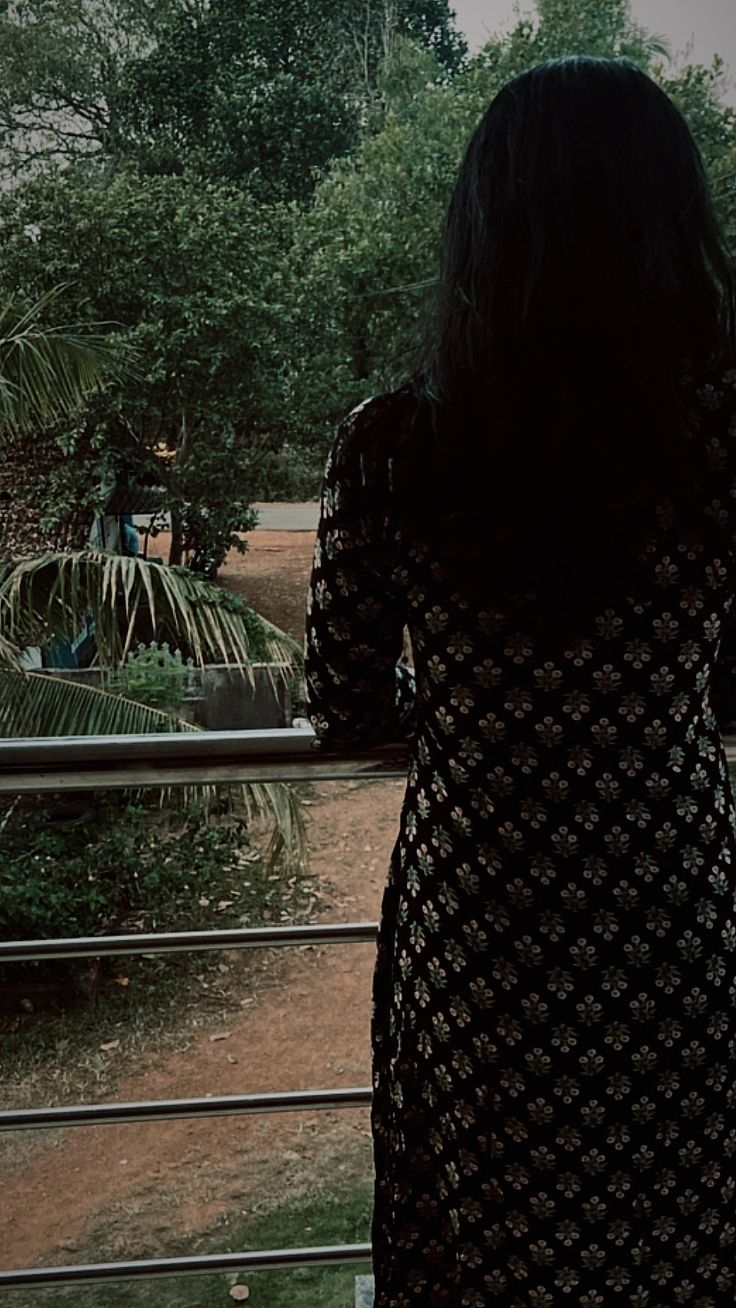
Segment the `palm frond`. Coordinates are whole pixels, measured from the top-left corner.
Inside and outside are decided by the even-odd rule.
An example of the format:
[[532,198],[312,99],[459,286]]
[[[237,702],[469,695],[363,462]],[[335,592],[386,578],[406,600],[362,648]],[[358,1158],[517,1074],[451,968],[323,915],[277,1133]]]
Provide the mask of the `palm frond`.
[[134,643],[137,621],[145,617],[156,636],[182,645],[197,663],[219,661],[235,663],[253,685],[252,663],[262,661],[280,665],[284,670],[301,666],[301,651],[294,640],[255,613],[240,597],[200,578],[184,568],[159,566],[142,559],[89,550],[66,553],[50,553],[0,569],[0,607],[6,609],[5,638],[20,643],[45,645],[58,636],[74,636],[86,613],[93,618],[100,663],[108,668],[118,666]]
[[109,336],[103,329],[115,324],[65,325],[41,326],[42,317],[67,287],[62,284],[47,292],[28,307],[22,308],[11,298],[0,307],[0,434],[25,432],[35,425],[48,426],[67,414],[76,412],[90,395],[102,389],[111,375],[130,372],[131,359],[120,344],[111,344]]
[[293,788],[287,784],[250,783],[246,786],[239,787],[239,797],[244,806],[249,823],[255,816],[272,826],[272,834],[266,853],[266,862],[269,869],[283,865],[304,867],[307,859],[307,839],[302,807]]
[[161,711],[103,690],[37,671],[16,671],[0,667],[0,736],[19,738],[28,737],[139,734],[198,730],[190,724]]
[[21,669],[21,650],[11,640],[7,639],[2,630],[2,623],[0,623],[0,669],[8,669],[18,671]]
[[[28,738],[72,736],[146,734],[176,731],[198,732],[199,728],[175,716],[100,689],[41,672],[22,672],[0,666],[0,738]],[[273,831],[266,852],[268,868],[302,866],[306,859],[306,832],[298,799],[292,787],[279,783],[251,783],[226,787],[227,804],[232,811],[243,812],[249,825],[255,817],[267,824]],[[179,788],[167,787],[156,788],[167,804],[203,802],[205,813],[221,794],[216,786],[204,785]],[[130,795],[138,802],[144,801],[153,788],[144,792],[134,788]]]

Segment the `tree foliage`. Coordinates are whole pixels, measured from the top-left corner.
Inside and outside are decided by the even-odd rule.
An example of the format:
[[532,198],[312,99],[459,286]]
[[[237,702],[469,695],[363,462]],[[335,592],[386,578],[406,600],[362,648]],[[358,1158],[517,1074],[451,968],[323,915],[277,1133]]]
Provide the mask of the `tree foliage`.
[[[250,609],[240,598],[181,569],[156,567],[142,560],[90,552],[47,556],[18,563],[0,562],[0,737],[107,735],[196,731],[174,713],[152,706],[150,695],[144,704],[115,691],[114,669],[124,667],[138,618],[143,614],[153,637],[166,638],[200,664],[210,657],[238,664],[245,678],[253,682],[252,662],[265,660],[280,665],[280,675],[289,680],[301,663],[301,651],[292,639]],[[304,826],[297,796],[288,785],[252,783],[228,790],[229,800],[248,820],[264,819],[273,827],[266,862],[303,862],[306,850]],[[91,615],[95,624],[100,663],[106,675],[103,689],[20,668],[20,649],[30,644],[46,645],[57,636],[73,637],[83,615]],[[187,796],[210,803],[216,791],[206,785],[168,795],[170,803]]]
[[[259,204],[245,191],[224,183],[199,184],[188,176],[146,177],[125,169],[103,187],[93,187],[73,168],[58,176],[42,176],[0,196],[0,227],[5,279],[33,294],[48,281],[68,280],[62,312],[82,321],[115,320],[119,325],[108,338],[111,345],[136,355],[136,372],[113,381],[89,406],[83,420],[57,431],[67,451],[84,469],[83,496],[96,493],[101,479],[124,473],[152,478],[166,485],[173,517],[172,561],[180,563],[186,551],[199,548],[221,560],[231,544],[243,545],[237,533],[250,528],[248,440],[268,416],[273,388],[269,347],[278,333],[270,289],[279,274],[288,223],[280,208]],[[54,484],[48,494],[63,510]],[[80,495],[79,484],[67,493]]]
[[185,12],[187,5],[176,0],[16,0],[12,7],[6,3],[0,16],[0,133],[4,170],[14,176],[22,176],[46,166],[102,157],[117,157],[124,139],[119,128],[115,90],[128,63],[147,54],[158,42],[175,10]]
[[276,7],[271,0],[19,0],[0,22],[0,124],[8,163],[19,173],[46,159],[69,162],[92,158],[113,166],[127,160],[152,173],[197,172],[200,176],[242,182],[264,199],[304,198],[311,192],[315,172],[355,146],[373,101],[379,65],[397,32],[430,47],[449,72],[460,63],[466,46],[453,27],[446,0],[280,0]]
[[71,457],[49,480],[44,510],[49,527],[80,502],[100,508],[99,485],[121,476],[163,481],[172,515],[171,562],[198,555],[214,568],[254,524],[248,501],[269,491],[263,480],[278,458],[289,425],[283,421],[285,353],[296,306],[285,284],[300,273],[286,255],[317,178],[377,127],[383,111],[380,71],[384,57],[401,33],[432,49],[446,79],[461,62],[465,51],[445,0],[285,0],[275,8],[269,0],[18,0],[0,16],[0,151],[15,188],[0,195],[1,285],[27,296],[42,294],[60,276],[73,284],[64,312],[120,323],[113,344],[136,350],[142,362],[137,380],[109,387],[79,423],[64,422],[48,433]]

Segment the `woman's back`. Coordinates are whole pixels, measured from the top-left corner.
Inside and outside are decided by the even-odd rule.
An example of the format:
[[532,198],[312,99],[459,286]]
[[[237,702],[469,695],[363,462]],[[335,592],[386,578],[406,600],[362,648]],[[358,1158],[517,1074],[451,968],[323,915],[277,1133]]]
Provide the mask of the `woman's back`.
[[[307,664],[313,720],[328,745],[412,734],[408,786],[383,904],[374,995],[374,1131],[377,1182],[374,1224],[377,1308],[405,1303],[406,1286],[426,1304],[546,1308],[572,1289],[579,1306],[621,1301],[662,1308],[684,1300],[726,1307],[736,1291],[736,1126],[735,833],[733,799],[709,689],[722,626],[732,604],[736,563],[726,547],[717,555],[662,505],[653,512],[637,592],[602,608],[576,643],[550,651],[476,596],[404,522],[393,473],[407,415],[407,391],[369,400],[344,423],[328,468],[311,595]],[[736,372],[701,378],[693,394],[692,437],[707,442],[715,465],[704,481],[703,515],[721,515],[725,545],[736,533]],[[394,690],[403,623],[410,629],[417,695],[411,711]],[[489,486],[488,512],[503,489]]]

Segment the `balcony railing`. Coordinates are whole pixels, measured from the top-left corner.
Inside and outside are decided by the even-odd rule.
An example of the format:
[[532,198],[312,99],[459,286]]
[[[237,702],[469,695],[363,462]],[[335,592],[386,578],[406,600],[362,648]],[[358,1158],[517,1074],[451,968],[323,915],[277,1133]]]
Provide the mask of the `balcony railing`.
[[[4,741],[0,745],[0,795],[147,787],[405,777],[408,753],[404,744],[352,753],[331,754],[320,748],[312,730],[298,729]],[[372,941],[376,938],[377,922],[359,922],[26,941],[0,942],[0,964],[24,961]],[[24,1130],[303,1110],[350,1108],[370,1105],[370,1086],[152,1101],[142,1101],[0,1111],[0,1130]],[[250,1271],[331,1264],[364,1263],[370,1259],[370,1244],[320,1246],[0,1271],[0,1293],[11,1288],[79,1285],[89,1282]]]
[[[0,794],[37,793],[116,788],[285,781],[395,778],[406,774],[407,752],[403,744],[350,753],[331,754],[320,748],[309,728],[259,731],[7,741],[0,744]],[[229,930],[147,934],[0,943],[0,964],[32,960],[161,953],[368,941],[376,938],[377,922],[359,922]],[[285,1111],[365,1106],[371,1102],[371,1087],[87,1105],[0,1111],[0,1130],[21,1130]],[[363,1263],[370,1259],[370,1244],[307,1247],[0,1271],[0,1293],[5,1289],[157,1277],[255,1271],[277,1268]],[[736,765],[736,736],[724,737],[727,762]]]

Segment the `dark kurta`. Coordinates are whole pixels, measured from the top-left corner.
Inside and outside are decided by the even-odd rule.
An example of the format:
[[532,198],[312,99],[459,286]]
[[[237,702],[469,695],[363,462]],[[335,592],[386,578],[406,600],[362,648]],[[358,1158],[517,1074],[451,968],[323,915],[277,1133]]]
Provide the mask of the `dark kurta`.
[[[473,606],[401,525],[391,493],[391,432],[406,410],[396,393],[368,400],[343,423],[328,461],[309,602],[307,669],[311,721],[333,746],[412,736],[408,783],[382,905],[372,1013],[375,1198],[373,1233],[376,1308],[486,1308],[612,1308],[732,1308],[736,1300],[736,846],[733,801],[722,740],[710,700],[711,679],[736,577],[733,555],[718,559],[680,532],[676,519],[658,513],[645,562],[646,588],[596,616],[587,637],[553,660],[491,608]],[[708,510],[736,518],[736,372],[698,393],[696,410],[711,427],[715,464]],[[396,671],[405,623],[409,628],[417,678]]]

